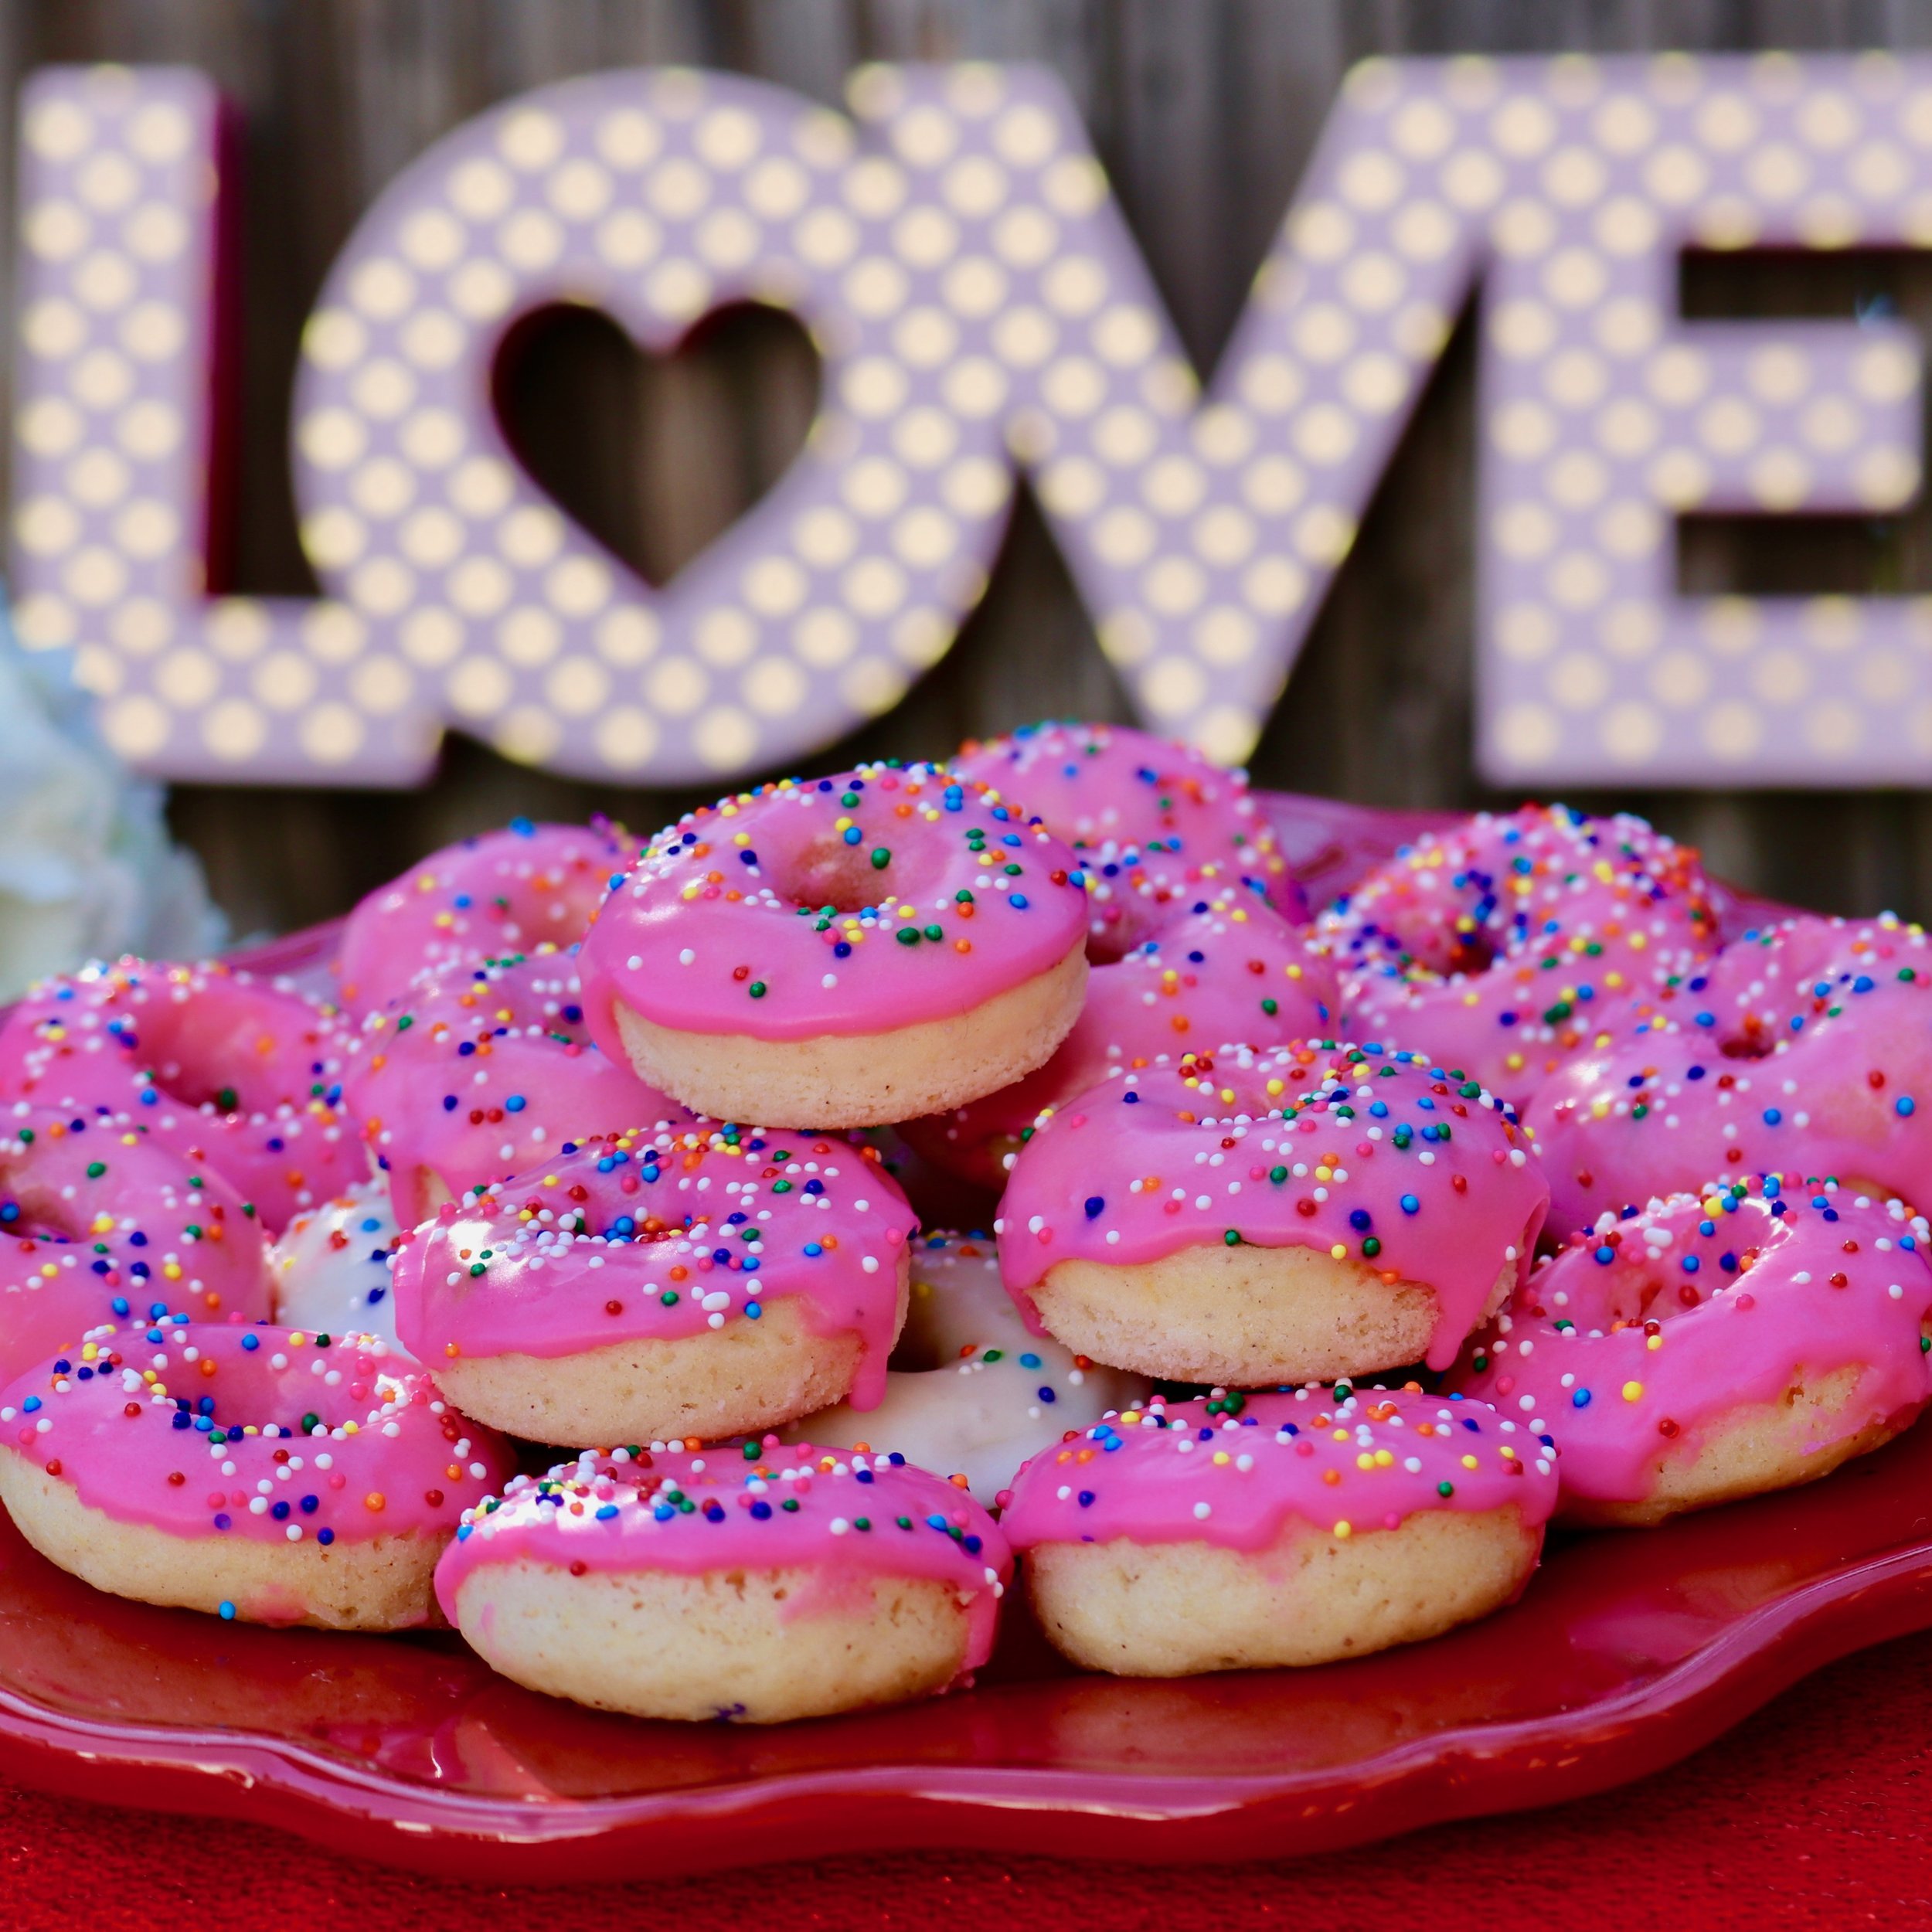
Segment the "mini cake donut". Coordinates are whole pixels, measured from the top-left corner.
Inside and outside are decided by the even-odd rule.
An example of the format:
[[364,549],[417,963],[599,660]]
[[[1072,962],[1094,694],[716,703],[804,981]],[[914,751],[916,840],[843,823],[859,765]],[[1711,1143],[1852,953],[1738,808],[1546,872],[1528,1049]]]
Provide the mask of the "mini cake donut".
[[1069,849],[975,786],[931,765],[870,764],[837,777],[767,784],[685,817],[650,842],[633,870],[619,878],[583,945],[581,968],[591,1032],[607,1053],[690,1107],[721,1118],[828,1128],[886,1124],[958,1104],[1007,1085],[1046,1060],[1077,1019],[1086,985],[1083,876]]
[[265,1623],[388,1631],[431,1621],[434,1565],[464,1509],[502,1484],[515,1467],[506,1444],[450,1410],[423,1374],[398,1368],[374,1337],[196,1324],[98,1328],[0,1391],[0,1498],[24,1536],[51,1562],[114,1594]]
[[547,951],[528,957],[515,956],[423,975],[391,1009],[369,1015],[344,1087],[345,1102],[388,1179],[398,1222],[413,1227],[448,1199],[545,1161],[563,1141],[689,1117],[685,1110],[600,1051],[586,1031],[576,963],[569,954]]
[[896,1185],[875,1161],[848,1144],[705,1123],[564,1145],[554,1163],[439,1210],[436,1219],[402,1239],[394,1270],[399,1336],[463,1411],[525,1438],[572,1446],[688,1437],[701,1440],[772,1427],[849,1398],[859,1407],[876,1406],[906,1303],[907,1243],[917,1223]]
[[1766,1173],[1837,1178],[1873,1193],[1932,1201],[1932,951],[1922,932],[1890,923],[1805,920],[1725,952],[1687,983],[1694,1011],[1573,1061],[1545,1082],[1524,1111],[1552,1182],[1551,1231],[1560,1236],[1589,1226],[1599,1215],[1702,1185],[1702,1179]]
[[1813,1481],[1897,1435],[1932,1398],[1932,1269],[1926,1260],[1927,1222],[1838,1190],[1786,1192],[1775,1177],[1716,1183],[1702,1199],[1681,1195],[1620,1220],[1609,1216],[1538,1269],[1487,1332],[1467,1346],[1462,1388],[1553,1434],[1561,1448],[1561,1513],[1583,1522],[1650,1525],[1678,1512]]
[[340,1107],[340,1077],[350,1038],[338,1016],[283,984],[265,982],[217,962],[185,964],[126,957],[37,986],[0,1023],[0,1097],[15,1096],[63,1111],[126,1111],[145,1124],[151,1138],[166,1141],[233,1184],[271,1232],[280,1230],[298,1209],[328,1198],[366,1173],[366,1161]]
[[989,1656],[1012,1560],[1005,1538],[986,1512],[956,1487],[893,1458],[780,1445],[770,1437],[692,1454],[661,1448],[586,1454],[538,1478],[517,1477],[500,1498],[471,1509],[437,1568],[436,1587],[447,1617],[495,1671],[528,1687],[601,1709],[661,1719],[767,1723],[896,1702],[967,1685]]
[[444,847],[361,901],[349,916],[335,967],[345,1009],[358,1015],[377,1009],[405,993],[419,973],[461,968],[545,947],[567,947],[582,937],[607,892],[611,876],[627,864],[634,849],[618,829],[600,818],[586,826],[540,825],[519,818],[505,828]]
[[1080,1019],[1049,1061],[1013,1086],[941,1115],[903,1124],[899,1131],[919,1152],[964,1178],[997,1189],[1036,1116],[1121,1071],[1176,1063],[1185,1051],[1239,1045],[1266,1047],[1332,1032],[1338,1009],[1334,970],[1298,931],[1250,893],[1240,890],[1191,904],[1117,961],[1093,968]]
[[1558,1488],[1552,1447],[1481,1402],[1423,1395],[1413,1382],[1399,1390],[1309,1388],[1148,1405],[1094,1424],[1080,1437],[1038,1454],[1021,1473],[1002,1511],[1002,1529],[1024,1560],[1027,1588],[1044,1631],[1058,1649],[1080,1665],[1127,1676],[1172,1676],[1223,1670],[1320,1664],[1427,1638],[1492,1612],[1517,1597],[1534,1571]]
[[258,1320],[270,1312],[265,1240],[259,1224],[234,1190],[216,1173],[206,1173],[122,1114],[60,1114],[17,1101],[0,1109],[0,1383],[46,1361],[85,1328],[134,1315],[181,1321]]
[[397,1350],[390,1266],[399,1232],[385,1180],[374,1176],[321,1206],[298,1215],[268,1252],[268,1269],[274,1301],[273,1317],[280,1325],[311,1332],[365,1333],[381,1338],[393,1351]]
[[1458,828],[1426,835],[1374,871],[1317,921],[1318,936],[1338,960],[1345,1022],[1352,1032],[1396,1041],[1466,1072],[1502,1097],[1519,1104],[1549,1071],[1645,1001],[1659,998],[1716,945],[1716,923],[1696,855],[1631,816],[1595,819],[1563,806],[1533,807],[1505,816],[1480,813]]
[[1446,1369],[1463,1337],[1500,1303],[1526,1271],[1547,1205],[1548,1188],[1509,1108],[1406,1052],[1322,1042],[1287,1049],[1198,1056],[1175,1070],[1124,1074],[1046,1118],[1016,1158],[998,1224],[1003,1279],[1032,1321],[1092,1359],[1165,1378],[1250,1387],[1359,1374],[1422,1359]]
[[1197,750],[1121,725],[1047,723],[985,743],[969,742],[949,764],[952,770],[1041,818],[1049,832],[1075,849],[1088,878],[1090,957],[1097,961],[1119,957],[1168,921],[1176,904],[1247,883],[1291,919],[1306,919],[1308,909],[1270,825],[1249,791],[1246,774],[1218,767]]
[[911,1247],[910,1307],[879,1405],[867,1411],[844,1403],[787,1425],[782,1440],[852,1449],[888,1448],[932,1473],[962,1478],[978,1500],[989,1505],[1034,1452],[1147,1395],[1148,1386],[1141,1379],[1087,1362],[1053,1341],[1031,1335],[1002,1281],[992,1243],[952,1233],[923,1233]]

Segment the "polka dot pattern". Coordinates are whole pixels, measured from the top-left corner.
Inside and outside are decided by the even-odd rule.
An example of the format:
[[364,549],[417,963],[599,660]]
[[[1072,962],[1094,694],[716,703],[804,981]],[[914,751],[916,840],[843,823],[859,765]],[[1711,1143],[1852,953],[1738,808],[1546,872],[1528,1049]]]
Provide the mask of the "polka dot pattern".
[[[196,188],[216,167],[213,89],[182,70],[43,69],[28,84],[22,128],[22,383],[12,537],[22,633],[35,645],[73,645],[116,747],[161,774],[402,784],[423,774],[446,722],[557,770],[664,784],[710,781],[801,757],[891,706],[944,651],[984,588],[1019,465],[1031,477],[1108,655],[1146,719],[1230,760],[1251,749],[1460,305],[1482,276],[1480,755],[1498,781],[1881,782],[1920,772],[1929,737],[1925,613],[1909,601],[1678,600],[1672,519],[1688,509],[1891,511],[1920,486],[1919,357],[1900,326],[1681,323],[1673,266],[1683,246],[1924,244],[1932,236],[1932,80],[1889,56],[1370,62],[1352,70],[1213,383],[1201,391],[1063,88],[1041,69],[860,68],[847,119],[762,83],[675,69],[602,73],[536,90],[467,123],[420,158],[371,207],[329,277],[306,330],[293,419],[301,537],[328,594],[321,604],[201,597],[212,204]],[[821,412],[798,459],[767,497],[662,591],[641,583],[556,510],[515,464],[486,400],[495,348],[517,315],[559,301],[600,308],[650,350],[670,350],[706,313],[745,299],[796,311],[824,359]]]
[[1888,56],[1779,56],[1395,63],[1357,70],[1344,114],[1352,149],[1403,155],[1405,129],[1429,127],[1439,154],[1416,158],[1413,191],[1458,200],[1447,172],[1464,153],[1497,164],[1483,196],[1466,199],[1486,251],[1480,376],[1478,757],[1500,784],[1799,783],[1855,786],[1923,780],[1932,685],[1924,600],[1679,597],[1673,519],[1683,512],[1891,512],[1921,488],[1920,359],[1914,332],[1897,323],[1685,322],[1678,317],[1677,260],[1682,249],[1922,245],[1932,201],[1932,70]]

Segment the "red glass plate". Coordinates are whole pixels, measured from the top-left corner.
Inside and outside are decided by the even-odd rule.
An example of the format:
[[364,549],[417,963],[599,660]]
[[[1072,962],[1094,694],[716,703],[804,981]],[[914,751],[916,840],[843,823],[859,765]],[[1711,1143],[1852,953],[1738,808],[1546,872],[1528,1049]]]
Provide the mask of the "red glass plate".
[[[1855,1648],[1932,1625],[1932,1432],[1922,1429],[1814,1486],[1641,1531],[1556,1537],[1524,1598],[1500,1615],[1427,1644],[1321,1668],[1159,1682],[1120,1681],[1075,1672],[1051,1653],[1015,1600],[995,1658],[974,1690],[918,1705],[769,1730],[644,1723],[551,1700],[498,1679],[453,1635],[362,1636],[252,1628],[101,1596],[39,1557],[0,1514],[0,1735],[11,1775],[76,1797],[281,1825],[345,1851],[455,1877],[545,1882],[693,1872],[765,1860],[934,1845],[1150,1862],[1284,1855],[1356,1843],[1444,1819],[1553,1803],[1638,1777],[1699,1747],[1796,1679]],[[1291,850],[1328,893],[1427,821],[1275,798]],[[251,966],[325,982],[333,934],[324,929],[247,955]]]
[[1425,1645],[1318,1669],[1140,1682],[1072,1672],[1018,1614],[975,1689],[913,1706],[766,1730],[644,1723],[553,1701],[497,1679],[453,1636],[376,1637],[268,1631],[104,1597],[46,1563],[0,1517],[0,1729],[9,1774],[75,1797],[276,1823],[341,1849],[454,1877],[544,1882],[692,1872],[765,1860],[934,1845],[1150,1862],[1281,1856],[1355,1843],[1445,1819],[1557,1802],[1641,1776],[1701,1747],[1797,1679],[1847,1652],[1932,1624],[1932,1431],[1920,1430],[1815,1486],[1639,1532],[1596,1533],[1554,1543],[1523,1599],[1500,1615]]

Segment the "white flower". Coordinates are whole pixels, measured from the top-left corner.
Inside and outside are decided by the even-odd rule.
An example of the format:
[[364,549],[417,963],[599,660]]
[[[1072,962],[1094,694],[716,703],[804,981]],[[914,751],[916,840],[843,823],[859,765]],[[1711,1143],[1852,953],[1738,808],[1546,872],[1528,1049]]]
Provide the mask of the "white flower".
[[227,935],[225,921],[209,902],[199,862],[168,837],[159,786],[135,779],[103,743],[91,723],[90,699],[74,685],[69,651],[24,652],[0,611],[0,1000],[15,996],[34,980],[127,951],[156,957],[200,957],[218,949]]

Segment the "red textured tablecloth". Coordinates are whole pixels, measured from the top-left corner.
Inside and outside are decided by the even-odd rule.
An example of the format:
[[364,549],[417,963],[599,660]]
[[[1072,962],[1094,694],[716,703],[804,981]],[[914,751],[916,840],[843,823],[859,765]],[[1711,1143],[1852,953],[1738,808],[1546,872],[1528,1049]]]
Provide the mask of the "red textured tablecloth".
[[844,1932],[1077,1927],[1097,1932],[1286,1927],[1325,1929],[1421,1923],[1545,1927],[1593,1922],[1607,1932],[1640,1927],[1932,1926],[1932,1632],[1880,1647],[1818,1672],[1698,1757],[1645,1783],[1549,1811],[1445,1826],[1378,1846],[1295,1863],[1127,1870],[1083,1864],[930,1853],[763,1868],[709,1879],[580,1889],[566,1895],[449,1885],[341,1859],[261,1827],[220,1826],[54,1801],[0,1784],[0,1928],[225,1926],[253,1932],[337,1926],[401,1932],[553,1925],[562,1932],[780,1932],[808,1926]]

